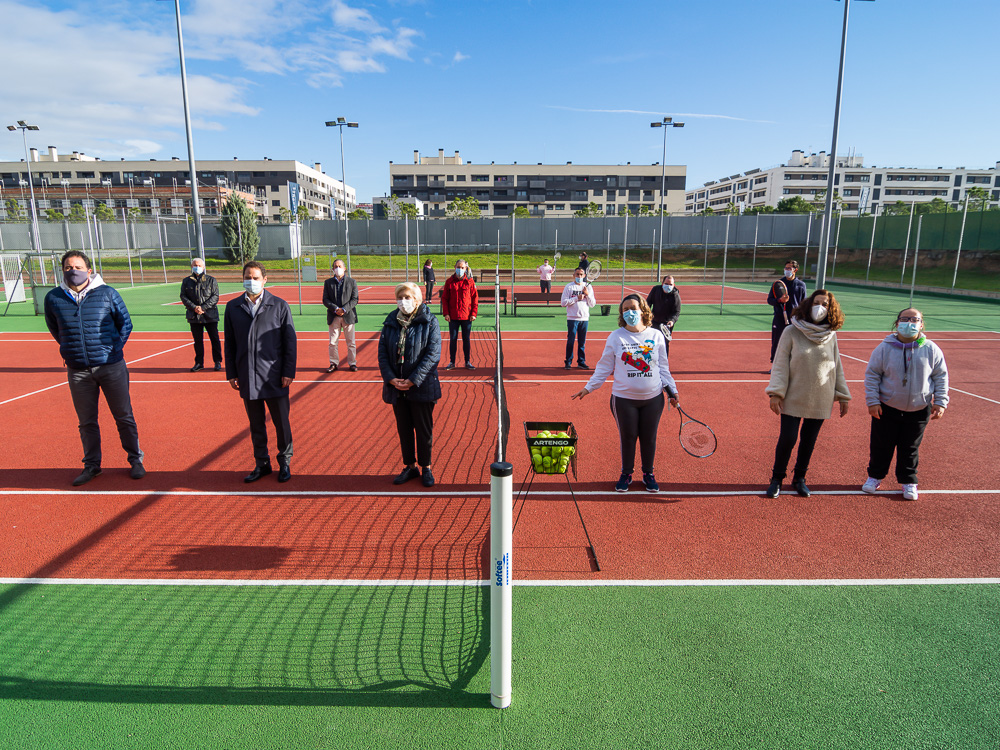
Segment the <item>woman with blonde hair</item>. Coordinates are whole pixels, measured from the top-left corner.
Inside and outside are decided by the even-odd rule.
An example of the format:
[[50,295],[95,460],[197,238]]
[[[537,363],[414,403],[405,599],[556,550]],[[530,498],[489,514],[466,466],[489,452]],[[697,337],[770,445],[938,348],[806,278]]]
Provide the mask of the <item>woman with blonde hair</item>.
[[648,492],[659,492],[654,470],[657,428],[665,405],[664,390],[673,406],[679,405],[676,385],[669,371],[664,335],[652,325],[652,312],[647,302],[638,294],[629,294],[620,303],[618,321],[620,327],[609,334],[601,357],[585,387],[571,397],[581,399],[599,388],[609,376],[613,374],[611,410],[619,429],[621,450],[621,476],[615,486],[616,491],[627,492],[631,484],[634,467],[637,439],[639,443],[644,486]]
[[800,303],[792,313],[790,323],[782,333],[775,352],[770,380],[766,392],[770,398],[770,409],[781,418],[780,431],[770,483],[766,491],[766,497],[776,498],[779,494],[793,448],[798,440],[799,446],[791,485],[801,497],[809,497],[811,493],[804,480],[820,429],[830,415],[834,402],[839,402],[840,417],[846,416],[851,397],[843,371],[836,334],[843,325],[844,316],[833,294],[825,289],[818,289]]
[[397,310],[389,314],[384,321],[378,344],[378,361],[383,383],[383,401],[393,406],[404,466],[403,471],[393,480],[394,484],[402,484],[420,476],[425,487],[432,487],[435,481],[431,469],[431,454],[433,438],[433,408],[442,395],[437,369],[441,351],[441,335],[438,321],[424,302],[420,288],[412,282],[403,282],[395,287]]

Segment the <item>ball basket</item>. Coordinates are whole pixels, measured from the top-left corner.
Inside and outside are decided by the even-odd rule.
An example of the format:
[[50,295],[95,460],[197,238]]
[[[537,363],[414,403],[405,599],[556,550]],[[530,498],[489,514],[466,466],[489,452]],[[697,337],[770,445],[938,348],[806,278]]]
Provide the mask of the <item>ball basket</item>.
[[570,422],[524,422],[525,436],[531,462],[531,471],[536,474],[566,474],[571,467],[573,478],[577,477],[576,462],[576,453],[577,435],[574,425]]

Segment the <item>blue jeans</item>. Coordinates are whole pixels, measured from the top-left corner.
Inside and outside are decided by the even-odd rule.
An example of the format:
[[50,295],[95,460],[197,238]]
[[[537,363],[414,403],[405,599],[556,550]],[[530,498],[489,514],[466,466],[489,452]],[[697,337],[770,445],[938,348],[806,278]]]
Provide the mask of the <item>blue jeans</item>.
[[586,364],[585,348],[585,344],[588,326],[588,320],[579,320],[567,319],[567,339],[565,360],[566,364],[571,364],[573,355],[574,338],[577,342],[577,365]]

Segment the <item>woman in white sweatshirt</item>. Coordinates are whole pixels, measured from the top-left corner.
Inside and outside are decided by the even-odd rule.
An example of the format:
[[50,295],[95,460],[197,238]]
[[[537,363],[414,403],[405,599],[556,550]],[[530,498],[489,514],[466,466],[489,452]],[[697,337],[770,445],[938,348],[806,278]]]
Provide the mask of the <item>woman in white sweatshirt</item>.
[[778,497],[794,445],[799,443],[792,484],[799,496],[810,497],[810,491],[804,480],[820,429],[830,415],[834,402],[839,402],[840,417],[847,415],[850,397],[839,353],[836,332],[844,324],[844,316],[833,294],[820,288],[803,300],[793,312],[790,323],[781,334],[774,357],[771,376],[766,392],[770,398],[770,409],[780,416],[780,434],[776,448],[771,480],[765,494],[772,499]]
[[621,476],[615,487],[616,491],[627,492],[631,484],[634,467],[637,439],[640,447],[641,465],[645,489],[650,492],[660,491],[654,472],[657,427],[665,405],[664,390],[673,406],[679,405],[676,384],[669,371],[665,340],[661,332],[652,327],[652,312],[647,302],[640,295],[632,294],[625,297],[619,307],[619,328],[609,334],[601,357],[588,384],[571,398],[582,398],[599,388],[609,376],[613,374],[611,410],[619,429],[621,449]]
[[948,373],[944,356],[939,347],[924,336],[922,313],[910,307],[897,315],[893,331],[873,350],[865,374],[865,396],[869,412],[872,418],[868,478],[861,489],[870,494],[877,492],[888,471],[894,452],[896,457],[895,474],[903,489],[903,499],[918,500],[917,480],[918,450],[928,422],[942,417],[948,404]]

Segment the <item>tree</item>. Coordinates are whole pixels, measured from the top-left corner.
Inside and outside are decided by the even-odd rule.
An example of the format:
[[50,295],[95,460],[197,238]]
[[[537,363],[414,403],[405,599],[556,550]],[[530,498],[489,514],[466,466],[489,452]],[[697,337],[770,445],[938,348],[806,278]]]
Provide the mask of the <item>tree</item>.
[[621,216],[625,216],[630,217],[635,216],[628,207],[627,205],[621,205],[618,215]]
[[95,217],[101,221],[115,221],[115,216],[114,211],[104,203],[97,203],[95,209]]
[[478,202],[473,196],[467,196],[463,198],[457,197],[450,202],[446,210],[447,215],[452,218],[458,218],[471,219],[480,218],[481,214]]
[[817,207],[806,201],[800,196],[790,196],[779,201],[775,210],[778,213],[811,213],[815,211]]
[[[815,191],[813,203],[814,208],[825,210],[826,188]],[[835,189],[833,194],[833,198],[831,207],[834,212],[839,211],[841,207],[842,201],[838,191]]]
[[370,218],[369,214],[363,208],[357,208],[347,214],[347,218],[351,220],[366,220]]
[[282,223],[288,224],[292,223],[292,214],[291,210],[286,207],[282,206],[279,209],[279,222]]
[[710,207],[706,207],[696,215],[708,216],[712,215],[716,212]]
[[897,200],[894,204],[885,206],[883,210],[883,215],[891,216],[898,215],[908,215],[911,211],[911,204],[907,204],[900,200]]
[[956,211],[950,204],[939,197],[935,197],[928,203],[919,205],[917,209],[923,209],[920,213],[951,213]]
[[143,219],[143,214],[141,209],[137,207],[133,207],[128,210],[127,214],[130,221],[134,222]]
[[986,210],[989,199],[989,194],[987,190],[979,186],[975,186],[968,189],[966,195],[966,199],[969,203],[970,209],[976,211],[981,211]]
[[648,205],[640,205],[638,216],[645,217],[652,216],[653,214],[652,208]]
[[400,212],[403,218],[417,219],[419,216],[419,210],[415,204],[407,203],[400,203]]
[[526,206],[516,206],[513,211],[513,216],[516,218],[530,218],[531,214],[529,210]]
[[25,220],[25,216],[23,215],[19,202],[14,198],[8,198],[5,203],[7,222],[20,222]]
[[87,213],[82,204],[73,204],[67,219],[72,222],[85,222],[87,219]]
[[307,206],[304,202],[300,202],[297,209],[296,215],[299,220],[302,221],[308,220],[312,218]]
[[46,216],[46,220],[49,222],[59,222],[65,220],[64,214],[60,210],[50,208],[45,210]]
[[739,208],[734,202],[730,201],[725,208],[720,212],[724,215],[739,215]]
[[776,209],[772,206],[768,205],[757,205],[749,208],[745,210],[745,214],[749,215],[766,214],[774,213]]
[[577,210],[573,215],[577,217],[603,217],[604,213],[599,204],[591,200],[584,209]]
[[235,193],[231,193],[223,205],[222,210],[221,226],[226,254],[230,261],[242,265],[254,259],[259,249],[260,240],[256,220],[256,212],[246,202],[243,198]]

